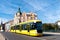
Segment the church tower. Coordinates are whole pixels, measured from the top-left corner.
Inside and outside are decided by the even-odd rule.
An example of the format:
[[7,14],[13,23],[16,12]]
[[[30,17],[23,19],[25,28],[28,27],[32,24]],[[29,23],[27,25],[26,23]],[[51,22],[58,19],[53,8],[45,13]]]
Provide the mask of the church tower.
[[16,14],[17,16],[22,15],[20,8],[19,8],[17,13]]
[[15,15],[14,20],[15,24],[20,23],[21,22],[21,18],[22,14],[20,8],[18,8],[18,10],[16,14]]

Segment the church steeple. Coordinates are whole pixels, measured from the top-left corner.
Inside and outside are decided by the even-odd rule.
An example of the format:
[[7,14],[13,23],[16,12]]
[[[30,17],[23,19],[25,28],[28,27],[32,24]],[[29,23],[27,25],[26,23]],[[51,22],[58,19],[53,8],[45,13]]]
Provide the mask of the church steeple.
[[18,10],[18,14],[19,12],[21,16],[22,14],[20,8]]

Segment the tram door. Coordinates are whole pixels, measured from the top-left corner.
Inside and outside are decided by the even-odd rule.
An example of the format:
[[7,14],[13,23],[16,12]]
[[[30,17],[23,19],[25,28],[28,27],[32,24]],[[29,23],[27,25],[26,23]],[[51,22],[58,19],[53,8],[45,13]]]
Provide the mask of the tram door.
[[27,30],[29,33],[30,29],[30,24],[27,24]]

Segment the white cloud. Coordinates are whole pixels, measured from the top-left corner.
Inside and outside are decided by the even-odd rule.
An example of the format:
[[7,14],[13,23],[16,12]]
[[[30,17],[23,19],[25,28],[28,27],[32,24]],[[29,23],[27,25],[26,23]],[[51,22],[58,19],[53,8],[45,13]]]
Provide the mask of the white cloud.
[[8,19],[4,18],[1,18],[0,16],[0,24],[2,20],[3,23],[8,22]]
[[45,8],[46,7],[47,8],[50,4],[46,2],[41,2],[37,0],[29,0],[25,1],[27,0],[23,0],[30,5],[36,10],[39,11],[37,10],[46,11]]
[[12,7],[18,8],[18,5],[13,4],[8,1],[4,1],[6,0],[2,1],[6,3],[0,3],[0,11],[3,13],[9,14],[13,14],[16,13],[16,10],[13,8]]

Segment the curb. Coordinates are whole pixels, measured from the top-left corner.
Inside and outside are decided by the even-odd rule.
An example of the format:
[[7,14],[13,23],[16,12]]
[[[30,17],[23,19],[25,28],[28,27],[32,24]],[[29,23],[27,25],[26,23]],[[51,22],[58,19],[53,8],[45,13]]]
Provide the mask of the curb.
[[43,34],[51,34],[56,35],[60,35],[60,33],[52,32],[43,32]]

